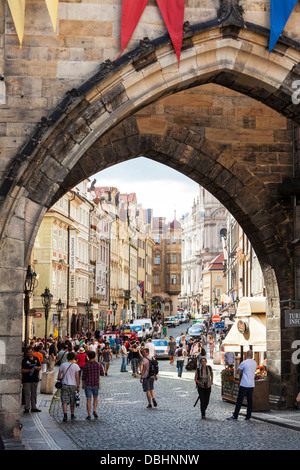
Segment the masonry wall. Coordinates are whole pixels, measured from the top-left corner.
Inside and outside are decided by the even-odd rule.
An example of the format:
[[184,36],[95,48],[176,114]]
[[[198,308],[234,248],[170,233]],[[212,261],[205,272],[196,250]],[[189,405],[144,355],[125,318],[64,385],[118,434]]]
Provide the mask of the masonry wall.
[[[60,1],[58,9],[57,34],[54,34],[44,0],[26,0],[26,15],[25,34],[22,48],[20,48],[11,15],[6,1],[1,2],[0,11],[0,33],[4,31],[0,40],[0,75],[4,73],[4,84],[0,84],[1,141],[0,148],[0,179],[18,149],[22,147],[42,117],[47,115],[62,98],[67,91],[77,87],[95,73],[101,63],[109,59],[113,61],[120,53],[120,36],[121,0],[78,0]],[[155,0],[149,0],[148,4],[125,52],[135,48],[145,36],[153,39],[168,33]],[[195,24],[215,19],[222,0],[186,0],[185,21]],[[269,1],[241,1],[245,21],[269,28]],[[300,39],[296,26],[299,22],[300,12],[300,5],[298,4],[287,25],[285,32],[294,40]]]

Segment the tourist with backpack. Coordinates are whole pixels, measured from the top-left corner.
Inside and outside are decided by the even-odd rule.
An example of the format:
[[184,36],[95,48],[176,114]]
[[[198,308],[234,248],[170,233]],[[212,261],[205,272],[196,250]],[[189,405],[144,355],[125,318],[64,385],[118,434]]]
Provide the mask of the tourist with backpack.
[[[206,419],[206,410],[208,406],[211,392],[211,387],[213,383],[213,372],[211,366],[207,365],[207,361],[205,357],[201,357],[200,364],[196,371],[195,376],[195,380],[198,391],[199,396],[197,401],[200,399],[200,407],[202,419]],[[196,402],[194,406],[198,403]]]
[[177,362],[177,367],[178,377],[182,377],[182,374],[185,357],[187,356],[187,352],[186,349],[183,348],[183,344],[181,342],[175,352],[175,358]]
[[148,402],[147,408],[152,408],[152,402],[154,407],[158,405],[155,398],[154,387],[154,381],[157,380],[158,366],[157,359],[149,357],[149,350],[146,346],[144,349],[144,357],[142,362],[141,377],[140,382],[141,380],[143,390],[146,394]]

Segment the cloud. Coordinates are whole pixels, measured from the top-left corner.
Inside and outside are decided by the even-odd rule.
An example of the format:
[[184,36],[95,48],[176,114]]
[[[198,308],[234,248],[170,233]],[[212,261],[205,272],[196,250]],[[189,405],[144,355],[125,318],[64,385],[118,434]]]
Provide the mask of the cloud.
[[189,178],[167,166],[145,158],[141,157],[114,166],[104,170],[96,174],[97,186],[113,186],[118,188],[121,193],[136,193],[138,203],[142,205],[144,209],[152,208],[155,216],[160,216],[165,217],[169,220],[173,220],[175,210],[177,219],[178,219],[184,214],[191,211],[194,199],[199,195],[199,185]]

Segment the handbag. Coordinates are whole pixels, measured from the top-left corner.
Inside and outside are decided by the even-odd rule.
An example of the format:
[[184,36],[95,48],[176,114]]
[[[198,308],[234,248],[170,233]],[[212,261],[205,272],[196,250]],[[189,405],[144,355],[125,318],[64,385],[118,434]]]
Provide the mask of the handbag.
[[66,374],[73,363],[71,363],[68,368],[65,374],[63,375],[62,376],[60,379],[59,378],[55,384],[56,389],[61,389],[62,387],[62,380],[64,376],[65,375],[66,375]]

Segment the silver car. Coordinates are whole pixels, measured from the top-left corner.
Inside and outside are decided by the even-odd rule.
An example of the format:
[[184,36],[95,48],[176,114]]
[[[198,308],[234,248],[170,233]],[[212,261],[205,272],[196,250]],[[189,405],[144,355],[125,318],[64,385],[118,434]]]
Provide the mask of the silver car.
[[168,344],[169,340],[165,339],[152,339],[152,345],[153,343],[155,350],[157,360],[158,359],[168,358]]

